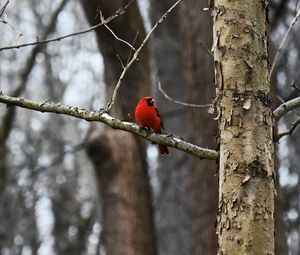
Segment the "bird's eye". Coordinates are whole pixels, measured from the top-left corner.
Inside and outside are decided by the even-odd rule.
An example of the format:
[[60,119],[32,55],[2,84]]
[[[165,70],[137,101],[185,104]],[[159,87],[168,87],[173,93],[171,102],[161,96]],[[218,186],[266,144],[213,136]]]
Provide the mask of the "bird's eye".
[[148,106],[154,106],[154,104],[155,100],[151,98],[147,98],[147,102]]

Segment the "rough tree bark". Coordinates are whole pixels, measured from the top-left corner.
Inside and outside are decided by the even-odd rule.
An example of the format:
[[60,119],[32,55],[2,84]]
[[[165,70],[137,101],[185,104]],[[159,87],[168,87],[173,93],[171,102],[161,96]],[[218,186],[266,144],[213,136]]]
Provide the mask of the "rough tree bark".
[[219,253],[231,255],[240,254],[274,254],[274,152],[272,134],[272,112],[269,97],[270,93],[267,60],[266,6],[266,1],[256,0],[252,1],[244,0],[238,1],[216,0],[214,12],[214,49],[217,95],[219,101],[220,121],[220,160],[218,233],[219,243]]
[[[214,94],[213,77],[213,59],[204,47],[211,48],[212,42],[212,19],[209,12],[203,12],[206,3],[194,0],[183,1],[180,7],[180,21],[181,39],[182,45],[181,49],[182,59],[182,66],[187,102],[199,104],[207,104],[212,103]],[[191,196],[190,210],[189,208],[192,225],[192,254],[199,255],[203,254],[212,255],[217,254],[217,239],[215,225],[218,201],[218,186],[216,173],[217,167],[216,162],[212,161],[200,161],[196,158],[190,156],[187,165],[189,170],[188,185],[188,192]],[[188,108],[187,117],[188,140],[209,148],[216,148],[217,123],[208,112],[206,108],[202,109],[196,108]]]
[[[103,236],[106,253],[111,255],[128,254],[156,254],[156,249],[150,191],[145,153],[145,147],[141,140],[127,133],[106,128],[100,130],[93,127],[88,139],[88,153],[94,164],[96,173],[99,183],[99,192],[101,200]],[[133,113],[135,105],[140,97],[149,93],[150,84],[149,55],[146,46],[139,56],[139,62],[129,72],[122,83],[116,103],[113,108],[114,115],[124,119],[127,113]],[[106,28],[96,30],[97,41],[105,62],[105,79],[107,86],[107,96],[109,100],[115,85],[122,70],[118,55],[126,65],[130,50],[128,46],[116,40]],[[126,14],[111,22],[108,26],[121,38],[132,44],[137,33],[135,45],[139,45],[145,36],[145,32],[142,19],[135,1],[126,12]],[[89,22],[93,25],[99,21],[94,19],[98,7],[104,16],[108,17],[121,7],[126,5],[129,1],[91,1],[81,0]]]

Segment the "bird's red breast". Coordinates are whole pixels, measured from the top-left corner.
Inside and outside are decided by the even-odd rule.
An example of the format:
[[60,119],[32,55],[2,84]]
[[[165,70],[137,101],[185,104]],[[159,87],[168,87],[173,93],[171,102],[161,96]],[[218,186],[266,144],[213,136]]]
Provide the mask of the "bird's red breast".
[[[154,106],[155,101],[152,97],[148,96],[141,98],[137,105],[135,111],[135,118],[138,123],[140,126],[149,128],[153,129],[155,133],[161,133],[161,129],[163,129],[163,124],[162,119],[157,108]],[[168,154],[169,152],[167,146],[161,145],[159,145],[159,149],[161,154],[165,154],[164,153]]]

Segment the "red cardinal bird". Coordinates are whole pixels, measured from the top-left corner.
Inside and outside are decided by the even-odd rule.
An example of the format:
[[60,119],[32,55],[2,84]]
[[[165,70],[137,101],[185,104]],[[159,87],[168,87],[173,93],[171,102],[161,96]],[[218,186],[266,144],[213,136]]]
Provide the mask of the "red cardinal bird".
[[[135,118],[139,125],[143,127],[145,127],[153,129],[155,133],[161,133],[161,129],[164,129],[163,124],[163,122],[158,110],[154,105],[155,101],[152,97],[148,96],[141,98],[137,105],[135,111]],[[167,146],[162,145],[158,145],[160,153],[163,154],[169,154],[169,150],[168,150]]]

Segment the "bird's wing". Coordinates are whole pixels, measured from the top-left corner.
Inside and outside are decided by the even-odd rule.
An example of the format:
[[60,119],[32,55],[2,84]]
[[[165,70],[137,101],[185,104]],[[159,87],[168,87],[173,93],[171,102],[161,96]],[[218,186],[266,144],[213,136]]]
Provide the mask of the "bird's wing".
[[160,121],[160,126],[164,131],[164,126],[162,118],[157,108],[155,107],[156,112],[158,117],[159,117],[161,122]]

